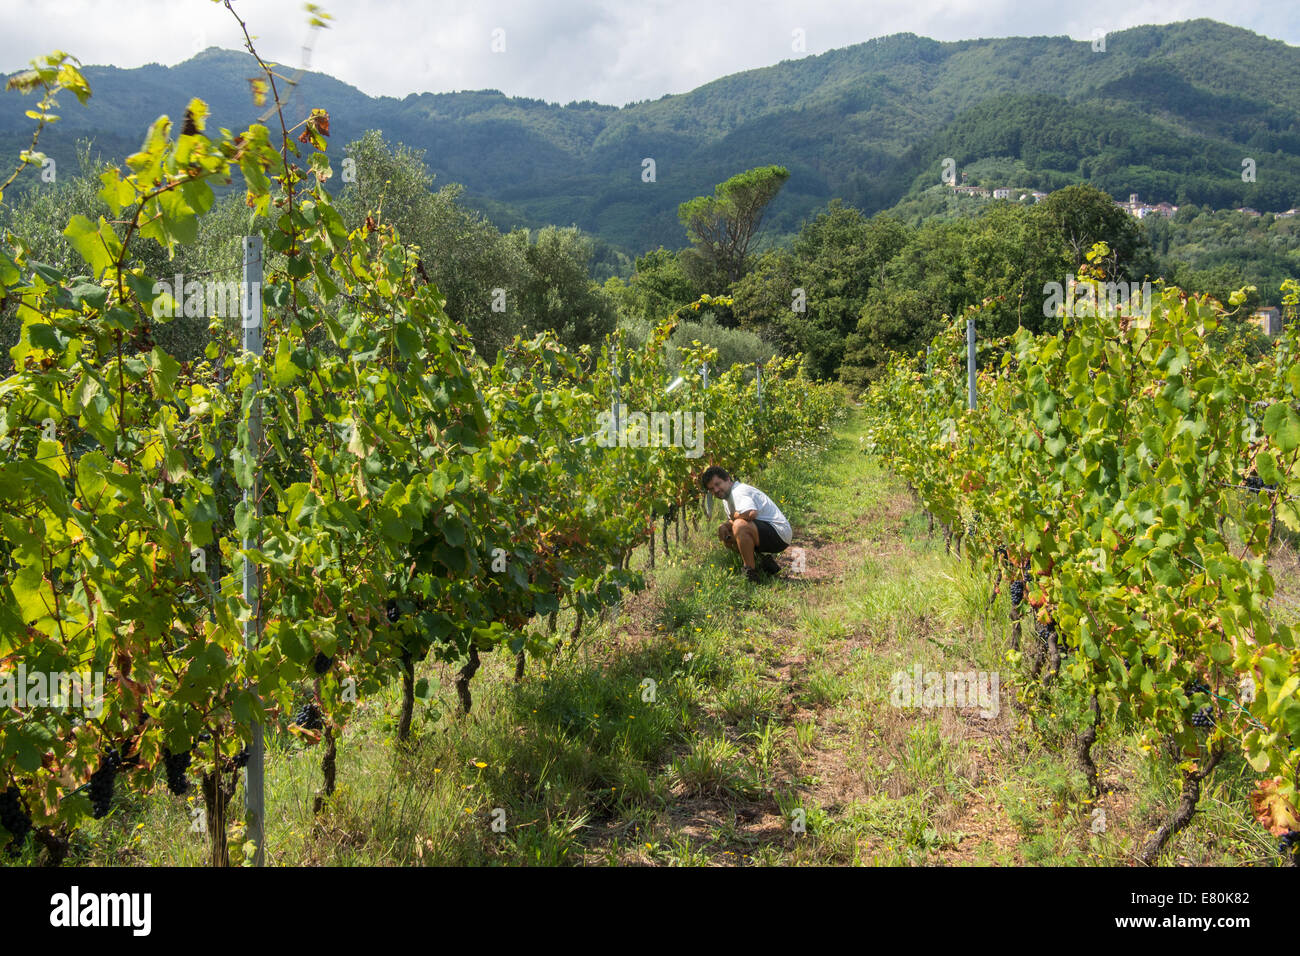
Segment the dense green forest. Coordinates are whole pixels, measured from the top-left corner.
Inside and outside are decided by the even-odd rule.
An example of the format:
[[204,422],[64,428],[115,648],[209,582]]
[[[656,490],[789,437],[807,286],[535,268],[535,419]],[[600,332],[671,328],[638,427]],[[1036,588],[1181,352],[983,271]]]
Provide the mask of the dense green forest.
[[[333,158],[368,129],[380,129],[387,140],[422,149],[436,181],[463,184],[462,201],[501,228],[576,225],[592,235],[595,276],[629,275],[631,258],[680,241],[676,208],[742,169],[780,162],[792,175],[764,221],[770,238],[789,237],[833,197],[869,213],[885,210],[939,182],[941,163],[951,157],[962,172],[993,158],[1002,158],[1017,175],[996,183],[1048,190],[1086,181],[1122,198],[1135,191],[1148,201],[1281,211],[1300,204],[1300,50],[1213,20],[1134,28],[1107,35],[1104,53],[1066,37],[1002,38],[943,43],[904,33],[721,78],[684,94],[617,107],[581,101],[562,106],[487,90],[372,97],[329,76],[304,71],[293,91],[294,103],[323,107],[331,116]],[[211,49],[173,67],[86,68],[96,95],[86,107],[70,107],[42,144],[61,163],[73,163],[76,140],[89,137],[104,155],[120,159],[139,145],[127,132],[141,129],[161,113],[179,117],[190,94],[210,102],[216,122],[234,128],[261,114],[245,91],[254,68],[246,54]],[[15,95],[0,94],[0,146],[11,155],[31,136]],[[1256,182],[1242,181],[1242,158],[1256,160]],[[655,181],[642,181],[645,158],[655,160]]]
[[[1233,334],[1256,337],[1243,318],[1261,302],[1275,301],[1282,278],[1300,272],[1300,230],[1293,219],[1182,209],[1171,221],[1152,216],[1140,223],[1093,186],[1069,186],[1032,205],[1008,201],[973,204],[966,215],[934,215],[914,225],[889,212],[869,216],[836,198],[807,220],[790,243],[744,254],[729,277],[697,234],[689,243],[687,229],[673,249],[661,247],[637,258],[630,278],[593,279],[595,240],[576,227],[517,228],[505,234],[462,202],[462,188],[454,183],[435,190],[421,151],[389,144],[374,130],[346,148],[347,157],[376,173],[344,188],[338,206],[350,226],[360,226],[371,208],[419,250],[429,275],[446,298],[448,314],[465,323],[481,356],[489,360],[520,331],[554,329],[569,347],[595,346],[620,324],[640,343],[663,317],[677,314],[676,344],[700,340],[717,348],[723,363],[764,361],[775,353],[800,354],[810,375],[864,387],[893,352],[914,352],[930,339],[945,317],[992,297],[981,318],[982,334],[1002,335],[1022,325],[1037,332],[1059,327],[1047,294],[1051,283],[1066,284],[1096,240],[1112,248],[1111,273],[1134,284],[1164,276],[1190,291],[1209,292],[1226,304],[1232,291],[1252,283],[1256,288],[1234,312]],[[91,156],[83,152],[84,171],[0,208],[0,225],[34,237],[31,258],[63,268],[75,267],[75,254],[63,236],[63,225],[77,213],[93,220],[106,213]],[[240,241],[251,219],[241,197],[231,194],[204,219],[197,242],[168,259],[159,249],[147,250],[149,275],[238,277]],[[158,326],[157,339],[181,359],[198,358],[208,337],[208,315],[180,316]],[[780,193],[785,169],[770,167],[737,175],[718,188],[753,182],[768,174],[764,204]],[[0,370],[20,328],[14,302],[0,304]],[[724,295],[732,300],[695,313],[685,308],[703,295]],[[715,198],[699,196],[685,211]]]

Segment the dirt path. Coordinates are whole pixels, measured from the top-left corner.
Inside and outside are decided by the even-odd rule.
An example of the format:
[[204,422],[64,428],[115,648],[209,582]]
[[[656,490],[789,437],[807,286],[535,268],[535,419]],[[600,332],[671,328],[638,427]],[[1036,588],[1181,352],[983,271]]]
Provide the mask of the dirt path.
[[[989,794],[1015,760],[1013,707],[1005,706],[992,721],[958,708],[904,709],[889,706],[888,676],[863,662],[897,658],[910,665],[921,643],[968,668],[965,651],[971,637],[938,620],[924,601],[905,603],[895,615],[861,615],[863,567],[892,587],[919,573],[940,573],[942,551],[915,537],[919,511],[913,499],[886,477],[864,478],[865,460],[843,446],[821,480],[817,501],[795,524],[805,572],[791,572],[797,553],[782,554],[783,576],[760,586],[771,590],[760,609],[742,611],[734,632],[763,634],[762,647],[735,649],[748,657],[779,741],[762,786],[729,793],[699,793],[677,784],[653,827],[658,841],[677,841],[692,862],[726,866],[752,863],[1021,862],[1016,849],[1021,834],[1004,807]],[[653,619],[667,595],[653,587],[626,606],[628,618],[615,640],[637,642],[655,634]],[[720,719],[720,731],[751,762],[755,761],[754,723]],[[593,833],[593,850],[630,837],[633,830],[620,822]],[[619,863],[653,862],[653,839],[620,854]],[[703,560],[711,544],[698,534],[688,544],[691,560]],[[1003,688],[1004,700],[1014,700],[1014,688]]]

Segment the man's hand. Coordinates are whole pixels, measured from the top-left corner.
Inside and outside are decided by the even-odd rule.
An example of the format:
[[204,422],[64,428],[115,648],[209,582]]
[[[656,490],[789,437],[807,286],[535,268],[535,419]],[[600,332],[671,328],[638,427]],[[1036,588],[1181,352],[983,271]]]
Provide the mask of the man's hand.
[[718,533],[720,541],[725,544],[735,539],[729,522],[723,522],[718,529]]
[[731,517],[733,521],[738,519],[748,521],[752,521],[756,518],[757,512],[756,508],[743,512],[737,512],[732,514]]

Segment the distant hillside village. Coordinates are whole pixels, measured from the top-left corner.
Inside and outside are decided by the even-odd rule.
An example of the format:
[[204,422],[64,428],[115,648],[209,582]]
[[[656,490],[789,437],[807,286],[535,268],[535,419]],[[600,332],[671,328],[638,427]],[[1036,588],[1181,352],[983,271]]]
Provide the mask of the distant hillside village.
[[1017,201],[1037,201],[1046,198],[1047,194],[1040,191],[1011,187],[1001,187],[990,189],[978,186],[958,185],[952,185],[954,194],[974,197],[1000,199],[1013,199]]
[[[1036,202],[1046,198],[1047,194],[1040,191],[1012,186],[991,188],[972,185],[954,184],[950,187],[955,195],[998,200],[1003,199],[1024,202]],[[1165,201],[1153,205],[1141,201],[1137,192],[1129,195],[1128,202],[1116,201],[1115,205],[1140,220],[1149,215],[1155,215],[1171,218],[1180,208]],[[1273,213],[1276,218],[1288,218],[1296,216],[1300,209],[1293,207],[1285,211]],[[1262,213],[1250,207],[1238,207],[1234,211],[1253,217],[1260,217]]]
[[1142,219],[1149,215],[1158,215],[1170,219],[1178,210],[1178,206],[1163,202],[1153,205],[1140,201],[1138,193],[1134,193],[1129,196],[1128,202],[1124,203],[1116,201],[1116,205],[1138,219]]
[[[1116,206],[1127,211],[1136,218],[1142,219],[1149,215],[1159,215],[1167,218],[1172,217],[1180,208],[1167,202],[1163,202],[1153,205],[1140,201],[1138,193],[1130,194],[1128,202],[1116,202]],[[1234,211],[1241,213],[1254,218],[1260,217],[1262,213],[1250,207],[1237,207]],[[1294,217],[1300,210],[1294,207],[1285,211],[1273,213],[1276,218],[1287,218]]]

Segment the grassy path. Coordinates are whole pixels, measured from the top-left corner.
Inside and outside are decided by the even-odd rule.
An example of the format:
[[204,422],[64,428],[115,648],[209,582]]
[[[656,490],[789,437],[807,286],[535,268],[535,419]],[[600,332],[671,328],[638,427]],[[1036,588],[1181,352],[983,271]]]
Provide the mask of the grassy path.
[[[517,685],[508,654],[489,655],[475,682],[475,709],[467,719],[451,714],[451,673],[426,664],[439,688],[416,719],[414,748],[401,752],[394,741],[397,700],[391,691],[366,703],[345,732],[339,751],[339,790],[319,817],[311,813],[321,755],[290,740],[274,742],[268,761],[269,861],[279,865],[343,864],[726,865],[1125,864],[1175,796],[1173,761],[1145,759],[1132,739],[1103,740],[1097,749],[1105,796],[1093,807],[1072,754],[1077,715],[1050,695],[1026,695],[1010,645],[1006,598],[926,532],[926,517],[906,490],[859,451],[857,420],[850,419],[827,450],[784,458],[754,481],[779,502],[793,522],[804,569],[755,586],[742,579],[706,524],[658,563],[649,589],[630,598],[545,668],[536,661]],[[188,804],[162,794],[129,798],[120,811],[82,832],[70,863],[201,863],[203,847]],[[1194,824],[1170,845],[1165,863],[1272,863],[1271,840],[1246,814],[1241,766],[1217,770]],[[997,695],[966,706],[894,707],[890,691],[901,671],[910,685],[920,672],[976,672]]]

